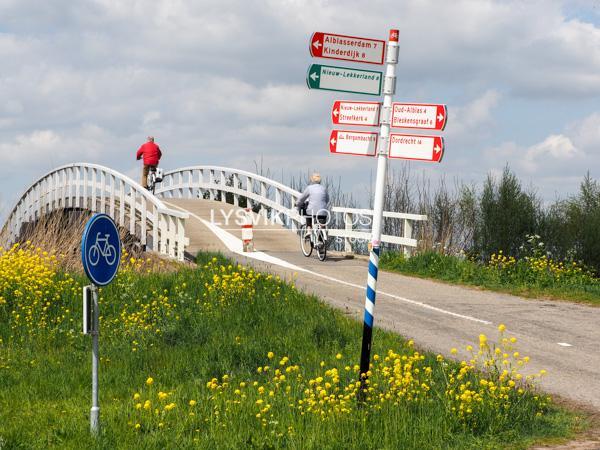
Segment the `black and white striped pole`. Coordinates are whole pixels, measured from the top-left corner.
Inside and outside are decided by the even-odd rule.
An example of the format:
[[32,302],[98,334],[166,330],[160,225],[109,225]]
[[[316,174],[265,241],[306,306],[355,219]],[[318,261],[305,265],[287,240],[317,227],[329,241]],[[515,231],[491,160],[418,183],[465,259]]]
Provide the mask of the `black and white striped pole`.
[[375,306],[382,223],[385,191],[392,102],[392,98],[395,92],[396,71],[399,49],[399,30],[392,29],[390,33],[387,45],[386,60],[386,69],[383,90],[384,95],[381,116],[380,134],[377,161],[378,161],[376,179],[370,256],[369,261],[364,316],[363,334],[360,365],[360,379],[361,383],[359,397],[363,400],[366,396],[368,372],[370,368],[370,358]]

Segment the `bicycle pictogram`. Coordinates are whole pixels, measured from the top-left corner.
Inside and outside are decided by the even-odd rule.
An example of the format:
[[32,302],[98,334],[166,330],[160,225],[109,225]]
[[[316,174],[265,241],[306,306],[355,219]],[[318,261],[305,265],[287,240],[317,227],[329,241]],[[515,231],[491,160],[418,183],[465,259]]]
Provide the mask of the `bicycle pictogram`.
[[100,260],[100,256],[104,257],[105,263],[111,267],[114,263],[117,256],[117,252],[115,247],[108,242],[110,234],[105,234],[104,238],[99,237],[103,234],[99,232],[97,234],[95,243],[91,246],[88,252],[89,262],[91,266],[96,266]]

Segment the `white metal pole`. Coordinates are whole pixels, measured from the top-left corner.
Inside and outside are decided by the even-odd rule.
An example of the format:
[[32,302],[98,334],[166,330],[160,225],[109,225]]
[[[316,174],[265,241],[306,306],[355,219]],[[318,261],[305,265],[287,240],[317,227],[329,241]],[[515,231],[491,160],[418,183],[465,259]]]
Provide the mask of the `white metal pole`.
[[91,332],[92,338],[92,405],[90,415],[90,426],[91,432],[95,435],[99,433],[100,426],[99,422],[100,410],[98,396],[98,387],[99,345],[98,341],[99,333],[99,317],[98,294],[98,287],[93,284],[91,289],[92,293],[92,328]]
[[378,153],[378,158],[374,204],[370,258],[369,263],[365,305],[363,333],[360,367],[361,394],[366,386],[365,382],[370,365],[370,358],[376,291],[383,213],[386,180],[387,160],[391,114],[392,98],[395,92],[396,68],[398,57],[398,42],[399,30],[390,30],[386,56],[386,70],[383,90],[384,94],[381,116],[381,122]]

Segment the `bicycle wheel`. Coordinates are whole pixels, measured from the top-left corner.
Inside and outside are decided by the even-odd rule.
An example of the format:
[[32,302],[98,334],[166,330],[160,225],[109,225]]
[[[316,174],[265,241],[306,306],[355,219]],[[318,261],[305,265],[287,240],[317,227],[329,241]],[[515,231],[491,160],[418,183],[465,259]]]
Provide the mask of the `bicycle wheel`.
[[148,187],[150,192],[153,194],[155,193],[155,174],[152,172],[149,177]]
[[317,232],[317,254],[320,261],[324,261],[326,259],[327,245],[322,229],[318,229]]
[[107,264],[112,266],[116,260],[117,252],[115,246],[109,244],[107,247],[106,251],[105,260]]
[[306,227],[306,225],[302,225],[300,232],[300,239],[301,249],[304,256],[308,257],[312,254],[313,246],[311,239],[311,230]]
[[91,266],[95,266],[98,264],[100,256],[100,251],[97,245],[94,245],[89,249],[88,254],[89,261]]

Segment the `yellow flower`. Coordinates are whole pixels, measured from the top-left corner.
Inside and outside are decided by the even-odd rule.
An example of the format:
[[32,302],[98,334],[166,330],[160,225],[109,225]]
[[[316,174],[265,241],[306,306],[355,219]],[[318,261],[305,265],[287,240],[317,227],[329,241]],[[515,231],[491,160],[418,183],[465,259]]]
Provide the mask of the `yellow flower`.
[[487,338],[485,334],[480,334],[479,337],[480,347],[485,347],[487,344]]
[[338,361],[339,360],[342,358],[342,354],[341,353],[337,353],[335,357]]
[[453,348],[450,350],[451,354],[456,355],[457,353],[457,349],[455,348]]
[[498,331],[501,333],[505,331],[506,330],[506,326],[504,324],[500,324],[498,327]]
[[134,400],[139,400],[140,398],[141,397],[139,393],[135,393],[133,397]]
[[148,377],[146,381],[146,384],[149,386],[153,384],[154,383],[154,379],[152,377]]
[[145,410],[149,410],[151,408],[151,404],[150,400],[146,400],[143,407],[144,407]]
[[198,403],[194,400],[190,400],[189,403],[190,406],[192,407],[196,405]]

